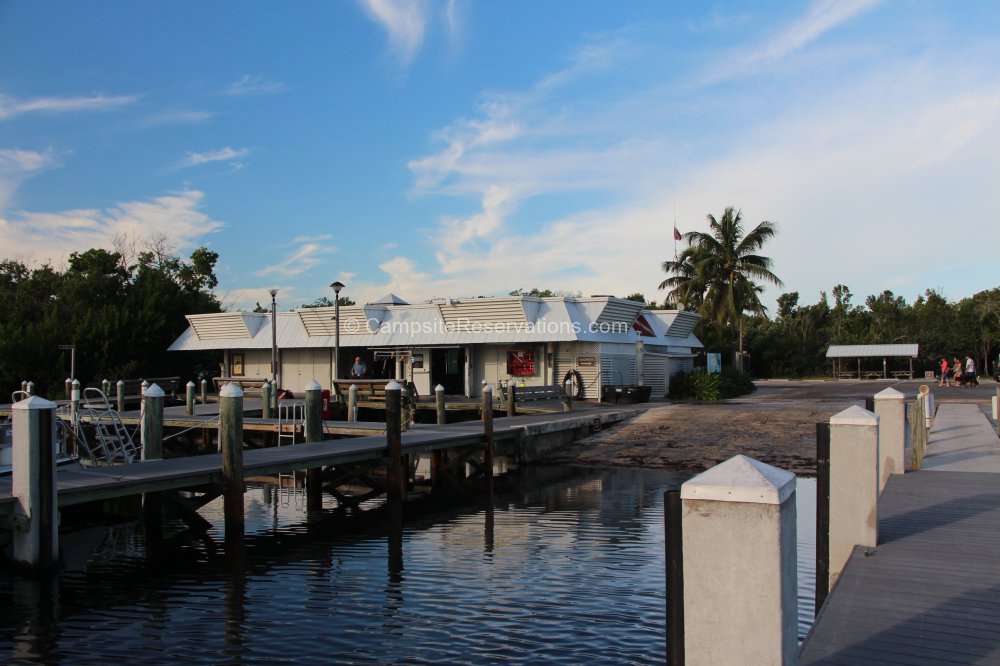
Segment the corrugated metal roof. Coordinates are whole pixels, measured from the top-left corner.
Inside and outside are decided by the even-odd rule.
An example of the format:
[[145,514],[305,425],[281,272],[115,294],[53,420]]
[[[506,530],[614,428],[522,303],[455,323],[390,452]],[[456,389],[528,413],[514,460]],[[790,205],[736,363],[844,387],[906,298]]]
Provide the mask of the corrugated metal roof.
[[919,345],[915,344],[886,344],[864,345],[833,345],[829,347],[826,356],[828,358],[889,357],[918,357]]

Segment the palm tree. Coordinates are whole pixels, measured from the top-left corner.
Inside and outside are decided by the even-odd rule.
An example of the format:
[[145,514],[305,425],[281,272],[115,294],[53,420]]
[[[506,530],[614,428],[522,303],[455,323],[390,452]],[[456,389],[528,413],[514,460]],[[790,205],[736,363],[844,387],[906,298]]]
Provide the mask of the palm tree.
[[780,287],[784,283],[771,271],[772,259],[755,253],[777,232],[774,223],[763,221],[744,236],[741,212],[728,206],[719,220],[708,214],[709,233],[693,231],[683,234],[689,245],[676,260],[663,262],[663,269],[672,275],[659,284],[659,289],[669,289],[668,299],[678,305],[698,310],[706,318],[739,334],[738,350],[741,368],[743,355],[743,313],[762,315],[767,312],[759,297],[764,288],[756,281],[766,281]]

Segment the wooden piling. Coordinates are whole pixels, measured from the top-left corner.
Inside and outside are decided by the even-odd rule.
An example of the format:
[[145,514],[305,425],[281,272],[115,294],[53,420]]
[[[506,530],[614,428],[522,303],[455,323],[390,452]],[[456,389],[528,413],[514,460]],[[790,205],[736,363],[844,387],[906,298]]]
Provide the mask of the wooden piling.
[[208,383],[207,379],[202,379],[200,383],[201,404],[207,404],[207,392]]
[[71,395],[71,389],[72,379],[67,377],[64,384],[64,399],[69,400]]
[[142,460],[161,460],[163,456],[163,424],[164,392],[157,384],[153,384],[144,391],[144,402],[142,411],[141,428]]
[[443,425],[447,423],[446,405],[445,396],[445,388],[439,384],[435,388],[436,423],[439,425]]
[[271,391],[272,387],[269,381],[265,379],[262,385],[262,416],[264,419],[268,419],[272,418],[272,412]]
[[516,398],[516,388],[514,382],[509,382],[507,389],[507,416],[512,417],[516,415],[516,408],[515,404]]
[[243,391],[234,383],[228,383],[219,392],[220,416],[218,431],[222,460],[222,472],[224,492],[225,538],[227,544],[241,542],[245,524],[243,495],[244,491],[243,468]]
[[186,414],[190,416],[194,414],[196,384],[193,381],[189,381],[186,385]]
[[58,558],[58,517],[56,491],[55,438],[55,403],[33,396],[13,404],[13,449],[12,494],[17,500],[14,517],[17,527],[13,533],[13,561],[33,571],[43,571],[56,567]]
[[[314,380],[305,387],[305,421],[304,428],[305,442],[319,442],[323,440],[322,397],[322,386]],[[312,467],[307,470],[307,509],[311,511],[318,511],[322,509],[322,467]]]
[[116,385],[116,395],[117,411],[122,414],[125,410],[125,383],[123,379],[119,379]]
[[357,420],[358,400],[359,390],[356,385],[352,384],[349,389],[347,412],[347,420],[350,422],[356,422]]
[[405,487],[406,481],[403,470],[401,446],[401,385],[394,380],[390,380],[385,388],[386,402],[386,429],[387,447],[390,460],[387,475],[387,494],[390,501],[401,502],[405,495]]
[[111,393],[111,382],[106,378],[102,380],[101,388],[102,392],[106,397],[110,397]]
[[493,391],[491,386],[487,384],[482,389],[482,417],[485,443],[483,460],[486,483],[486,489],[490,502],[492,502],[494,491],[493,456],[494,450],[494,427],[493,402]]
[[564,412],[568,412],[572,411],[573,396],[572,393],[572,381],[567,381],[564,385],[564,395],[562,399]]

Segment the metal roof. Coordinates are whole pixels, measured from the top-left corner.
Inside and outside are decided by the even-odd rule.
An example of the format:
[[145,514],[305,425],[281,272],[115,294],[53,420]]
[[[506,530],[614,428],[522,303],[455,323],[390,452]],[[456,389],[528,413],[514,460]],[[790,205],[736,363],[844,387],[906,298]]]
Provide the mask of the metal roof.
[[829,358],[888,357],[908,357],[917,358],[919,349],[919,344],[885,344],[863,345],[833,345],[829,347],[825,357]]

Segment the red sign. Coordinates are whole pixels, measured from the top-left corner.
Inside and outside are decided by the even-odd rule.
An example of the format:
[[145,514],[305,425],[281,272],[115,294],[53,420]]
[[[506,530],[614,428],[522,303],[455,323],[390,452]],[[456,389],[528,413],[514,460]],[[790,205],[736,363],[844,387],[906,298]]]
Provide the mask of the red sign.
[[651,337],[656,337],[656,336],[649,322],[640,313],[633,324],[633,328],[640,336]]

